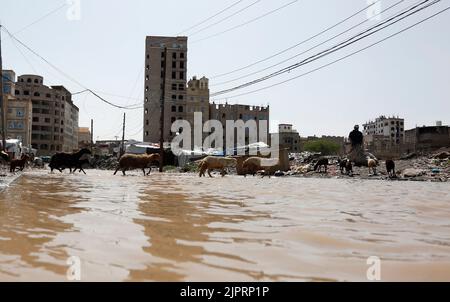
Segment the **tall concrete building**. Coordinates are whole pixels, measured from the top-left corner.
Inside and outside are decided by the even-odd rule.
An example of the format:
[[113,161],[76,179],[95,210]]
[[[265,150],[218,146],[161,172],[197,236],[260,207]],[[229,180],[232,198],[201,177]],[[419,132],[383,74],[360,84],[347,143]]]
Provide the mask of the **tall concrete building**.
[[51,155],[57,152],[65,151],[69,152],[78,149],[78,139],[77,135],[78,129],[78,108],[73,104],[70,92],[62,86],[57,86],[49,87],[45,85],[43,77],[38,75],[23,75],[18,77],[15,87],[15,96],[17,100],[31,102],[32,106],[32,119],[31,142],[32,147],[38,150],[38,155]]
[[[164,101],[164,142],[170,142],[174,135],[171,132],[171,124],[177,119],[185,119],[186,86],[187,54],[187,37],[170,37],[148,36],[146,39],[145,66],[144,105],[144,141],[155,143],[160,141],[160,114],[161,102]],[[165,99],[162,100],[163,90],[165,90]],[[175,106],[176,110],[172,110]]]

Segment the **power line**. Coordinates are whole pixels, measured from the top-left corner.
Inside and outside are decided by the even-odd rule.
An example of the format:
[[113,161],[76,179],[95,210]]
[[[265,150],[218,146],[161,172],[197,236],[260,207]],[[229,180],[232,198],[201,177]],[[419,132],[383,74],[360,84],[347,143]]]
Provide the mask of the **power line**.
[[195,35],[211,28],[217,25],[222,23],[227,20],[252,7],[262,1],[263,0],[257,0],[235,12],[219,20],[214,23],[200,29],[189,35],[191,37]]
[[337,27],[361,13],[367,11],[371,7],[382,0],[378,0],[373,3],[359,10],[348,17],[329,27],[314,35],[307,38],[296,44],[274,54],[265,58],[240,68],[224,73],[212,76],[210,79],[214,79],[238,72],[249,68],[278,56],[287,52],[290,50],[295,48],[303,44],[308,42],[313,39]]
[[99,99],[105,103],[111,106],[121,109],[128,110],[132,110],[137,109],[139,108],[129,108],[125,106],[121,106],[113,103],[107,100],[96,93],[82,84],[78,81],[67,74],[50,62],[45,58],[32,49],[12,34],[5,26],[1,26],[1,29],[4,29],[10,36],[10,37],[16,41],[32,53],[38,57],[45,62],[54,69],[70,80],[91,93]]
[[[367,19],[355,25],[336,35],[335,35],[328,39],[304,51],[281,61],[277,63],[256,71],[225,81],[210,85],[211,87],[218,86],[230,83],[262,72],[283,64],[308,52],[331,41],[340,36],[341,36],[359,26],[370,21],[372,19]],[[405,1],[401,0],[372,16],[372,18],[376,17],[382,14]]]
[[[260,78],[254,80],[229,89],[224,90],[211,94],[213,96],[224,94],[240,89],[247,87],[280,75],[291,71],[302,66],[310,63],[339,50],[353,44],[386,28],[391,26],[396,23],[431,6],[436,4],[442,0],[436,0],[423,7],[419,7],[431,0],[425,0],[406,11],[398,14],[392,17],[385,21],[373,26],[366,30],[334,46],[316,54],[305,59],[297,63]],[[392,21],[395,20],[392,23],[373,31],[372,30]],[[401,16],[409,12],[412,12],[402,17]],[[400,19],[394,20],[400,17]]]
[[257,17],[245,22],[238,25],[232,27],[228,29],[209,36],[196,40],[190,43],[196,43],[227,33],[234,30],[252,23],[261,19],[277,12],[299,1],[300,0],[294,0],[277,8]]
[[41,21],[45,19],[51,15],[57,12],[63,8],[67,6],[67,5],[65,2],[64,4],[52,10],[36,20],[20,29],[13,34],[18,34],[22,32],[32,26]]
[[320,66],[305,73],[299,75],[277,83],[267,86],[254,90],[247,92],[227,97],[229,98],[234,98],[243,96],[255,93],[275,87],[294,80],[305,76],[330,66],[362,52],[379,44],[413,28],[441,14],[449,10],[450,6],[430,16],[403,29],[380,40],[365,47],[333,61],[329,63]]
[[237,5],[244,1],[245,0],[240,0],[236,2],[222,10],[217,13],[194,25],[178,33],[177,36],[189,31],[209,21],[219,15],[227,11]]

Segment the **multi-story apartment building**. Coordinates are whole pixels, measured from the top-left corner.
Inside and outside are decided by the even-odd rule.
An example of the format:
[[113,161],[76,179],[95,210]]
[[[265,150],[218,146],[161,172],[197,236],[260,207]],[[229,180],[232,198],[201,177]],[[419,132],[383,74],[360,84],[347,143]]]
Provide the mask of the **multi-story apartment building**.
[[404,142],[405,133],[404,124],[404,119],[397,117],[391,117],[381,116],[374,121],[370,121],[363,125],[364,127],[365,144],[369,145],[378,139],[379,140],[388,141],[392,144],[400,144]]
[[5,70],[2,72],[3,78],[5,100],[6,120],[5,124],[6,126],[6,139],[19,139],[24,147],[30,147],[31,145],[32,110],[31,100],[27,98],[23,99],[19,99],[15,97],[15,82],[16,76],[14,71],[10,70]]
[[71,152],[78,148],[78,140],[77,136],[78,122],[78,109],[72,102],[70,92],[62,86],[57,86],[49,87],[45,85],[43,77],[38,75],[23,75],[18,77],[15,87],[15,96],[18,100],[25,101],[30,101],[32,105],[32,119],[31,142],[32,147],[38,150],[38,155],[51,155],[57,152],[64,151]]
[[278,126],[279,132],[278,130],[279,136],[279,142],[281,146],[287,148],[289,152],[293,153],[297,153],[300,152],[301,148],[301,139],[299,134],[297,130],[293,129],[293,125],[291,124],[281,124]]
[[[187,37],[168,37],[148,36],[146,39],[145,68],[144,121],[144,141],[156,143],[160,141],[160,124],[161,102],[164,101],[164,133],[163,137],[165,142],[171,141],[174,135],[171,131],[171,124],[177,119],[185,119],[186,83],[187,57]],[[165,91],[165,99],[162,100],[163,90]],[[172,111],[175,106],[176,110]]]

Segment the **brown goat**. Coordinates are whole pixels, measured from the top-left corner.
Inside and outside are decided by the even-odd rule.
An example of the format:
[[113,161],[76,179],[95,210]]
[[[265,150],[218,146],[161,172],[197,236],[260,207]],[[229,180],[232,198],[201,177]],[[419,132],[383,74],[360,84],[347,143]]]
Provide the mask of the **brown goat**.
[[250,174],[254,175],[260,171],[264,171],[263,178],[264,176],[265,175],[269,175],[276,170],[279,165],[279,161],[278,159],[266,158],[255,157],[251,157],[246,160],[245,160],[243,164],[243,168],[245,175]]
[[23,171],[25,167],[26,162],[28,161],[30,157],[28,155],[24,154],[19,161],[18,159],[11,160],[10,165],[10,172],[13,173],[15,172],[18,167],[20,171]]
[[[142,169],[144,176],[151,174],[151,167],[152,163],[156,162],[160,162],[160,154],[154,154],[148,155],[146,154],[142,155],[126,154],[121,157],[119,161],[119,165],[114,174],[115,176],[120,169],[124,175],[126,175],[125,171],[135,169]],[[149,168],[149,171],[146,175],[146,168]]]

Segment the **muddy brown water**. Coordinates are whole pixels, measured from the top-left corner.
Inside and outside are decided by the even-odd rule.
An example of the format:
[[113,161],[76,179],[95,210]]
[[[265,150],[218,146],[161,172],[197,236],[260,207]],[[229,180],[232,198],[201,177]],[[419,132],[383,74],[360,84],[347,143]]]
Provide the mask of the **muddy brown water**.
[[88,175],[51,174],[47,171],[27,173],[0,194],[0,281],[66,281],[67,259],[76,255],[81,261],[81,281],[366,281],[367,257],[374,256],[381,258],[381,277],[383,281],[450,280],[450,183],[398,182],[324,179],[237,177],[233,176],[212,179],[180,174],[154,174],[145,178],[137,171],[129,176],[112,176],[112,172],[88,170]]

